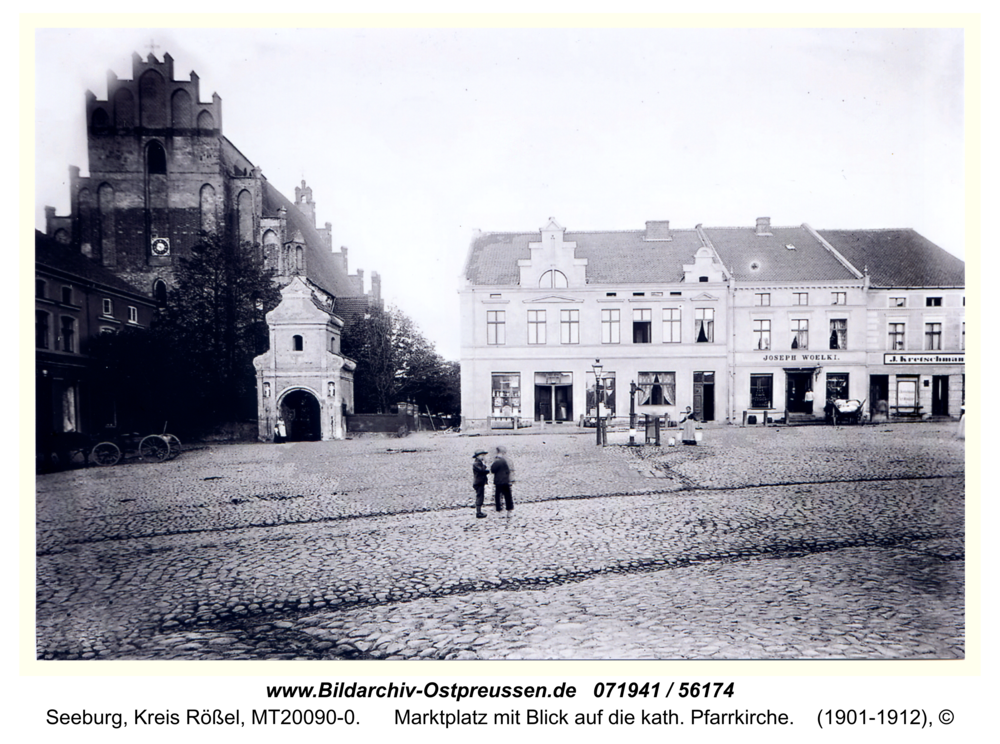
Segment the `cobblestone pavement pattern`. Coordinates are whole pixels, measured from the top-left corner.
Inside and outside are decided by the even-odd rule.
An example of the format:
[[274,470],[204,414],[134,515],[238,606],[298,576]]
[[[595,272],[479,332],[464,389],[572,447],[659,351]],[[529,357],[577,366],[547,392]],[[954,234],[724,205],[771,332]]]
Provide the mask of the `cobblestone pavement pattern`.
[[[342,442],[205,446],[163,463],[81,469],[37,477],[37,654],[42,659],[420,658],[453,659],[571,658],[576,659],[961,658],[964,654],[964,447],[947,424],[900,424],[867,427],[709,428],[700,447],[595,447],[592,432],[479,437],[424,433],[401,439],[364,438]],[[486,520],[472,517],[471,453],[503,441],[516,463],[515,508],[509,521],[491,509]]]

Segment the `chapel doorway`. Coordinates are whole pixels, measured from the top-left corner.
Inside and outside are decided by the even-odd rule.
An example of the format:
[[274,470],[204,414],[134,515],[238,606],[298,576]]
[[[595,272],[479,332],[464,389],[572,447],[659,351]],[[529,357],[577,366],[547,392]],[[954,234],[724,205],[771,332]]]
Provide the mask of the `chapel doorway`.
[[280,404],[280,414],[285,423],[288,441],[317,441],[321,439],[321,422],[319,402],[313,394],[305,390],[295,390],[285,395]]

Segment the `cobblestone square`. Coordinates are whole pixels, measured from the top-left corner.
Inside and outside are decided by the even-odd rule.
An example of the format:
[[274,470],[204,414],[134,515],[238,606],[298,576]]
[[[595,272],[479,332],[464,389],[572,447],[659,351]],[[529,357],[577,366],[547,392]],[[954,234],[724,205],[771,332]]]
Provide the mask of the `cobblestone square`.
[[[955,424],[923,423],[834,427],[708,427],[699,447],[627,447],[620,431],[606,448],[595,447],[593,430],[557,426],[504,436],[422,432],[408,437],[286,444],[207,445],[192,447],[175,460],[71,470],[37,477],[37,654],[40,659],[945,659],[964,658],[964,441],[954,438]],[[516,465],[515,508],[509,520],[490,509],[488,519],[474,519],[470,455],[505,444]]]

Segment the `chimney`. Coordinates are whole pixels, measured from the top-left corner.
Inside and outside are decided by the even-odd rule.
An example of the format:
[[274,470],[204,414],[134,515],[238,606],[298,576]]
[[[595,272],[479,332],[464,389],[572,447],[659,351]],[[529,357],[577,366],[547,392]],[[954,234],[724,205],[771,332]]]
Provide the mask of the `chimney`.
[[645,241],[668,241],[672,240],[669,219],[662,221],[646,221]]
[[758,217],[756,221],[756,235],[761,236],[771,236],[770,217]]

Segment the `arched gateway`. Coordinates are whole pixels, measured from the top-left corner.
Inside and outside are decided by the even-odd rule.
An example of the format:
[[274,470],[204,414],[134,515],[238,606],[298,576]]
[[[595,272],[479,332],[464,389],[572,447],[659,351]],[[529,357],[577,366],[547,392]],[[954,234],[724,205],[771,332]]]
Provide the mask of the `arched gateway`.
[[279,404],[280,414],[285,423],[288,441],[319,441],[322,437],[322,431],[320,411],[320,404],[314,394],[307,390],[299,389],[290,391],[283,396]]

